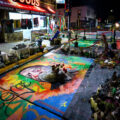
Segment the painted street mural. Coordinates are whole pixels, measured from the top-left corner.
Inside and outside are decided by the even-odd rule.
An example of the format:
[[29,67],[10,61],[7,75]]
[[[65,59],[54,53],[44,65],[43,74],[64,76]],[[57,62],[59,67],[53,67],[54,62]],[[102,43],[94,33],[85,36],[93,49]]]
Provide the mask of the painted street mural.
[[56,120],[65,119],[63,116],[69,105],[70,104],[73,97],[84,78],[93,61],[94,60],[82,57],[68,56],[61,55],[59,54],[49,53],[41,57],[30,62],[4,75],[0,77],[0,115],[2,115],[0,119],[1,120],[42,120],[43,118],[46,120]]
[[[95,39],[92,39],[86,40],[81,39],[76,42],[78,42],[78,46],[81,47],[89,47],[95,45],[100,45],[99,40]],[[74,44],[72,44],[77,41],[73,41],[74,42],[70,44],[72,45],[70,46],[74,47]]]
[[[24,100],[17,96],[13,93],[11,91],[5,90],[1,88],[0,89],[0,120],[43,120],[41,119],[50,120],[58,120],[62,119],[57,116],[37,106],[31,103]],[[32,97],[28,97],[29,100]],[[48,116],[50,117],[47,117]]]

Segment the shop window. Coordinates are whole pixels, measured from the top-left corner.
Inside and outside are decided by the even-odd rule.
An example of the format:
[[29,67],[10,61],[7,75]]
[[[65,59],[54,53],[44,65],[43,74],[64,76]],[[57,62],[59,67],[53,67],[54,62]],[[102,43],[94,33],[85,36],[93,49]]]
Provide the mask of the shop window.
[[46,19],[45,18],[47,17],[39,15],[34,15],[26,14],[16,13],[10,12],[9,15],[10,20],[13,19],[13,24],[14,30],[21,31],[24,29],[28,29],[35,30],[45,29],[47,25],[46,26],[47,22],[46,24]]

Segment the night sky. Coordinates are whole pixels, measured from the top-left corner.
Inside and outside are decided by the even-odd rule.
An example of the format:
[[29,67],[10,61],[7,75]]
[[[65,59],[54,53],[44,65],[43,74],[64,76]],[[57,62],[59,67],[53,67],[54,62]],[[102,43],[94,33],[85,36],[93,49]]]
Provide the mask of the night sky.
[[[119,21],[120,19],[120,5],[118,1],[119,0],[71,0],[72,2],[72,6],[74,7],[75,6],[88,5],[94,8],[97,16],[97,18],[101,18],[103,20],[107,19],[107,17],[112,15],[113,17],[114,15],[115,21]],[[57,6],[60,7],[65,6],[63,5],[61,6]],[[110,10],[113,10],[113,12],[110,12]]]

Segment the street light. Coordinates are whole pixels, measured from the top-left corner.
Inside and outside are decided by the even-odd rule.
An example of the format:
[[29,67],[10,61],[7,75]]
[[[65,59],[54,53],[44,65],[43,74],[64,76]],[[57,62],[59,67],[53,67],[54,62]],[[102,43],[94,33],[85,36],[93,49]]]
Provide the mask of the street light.
[[111,9],[110,12],[113,13],[113,9]]
[[115,23],[114,36],[114,44],[116,41],[116,30],[119,29],[120,25],[119,23]]
[[115,23],[115,27],[117,30],[120,26],[120,24],[119,23]]

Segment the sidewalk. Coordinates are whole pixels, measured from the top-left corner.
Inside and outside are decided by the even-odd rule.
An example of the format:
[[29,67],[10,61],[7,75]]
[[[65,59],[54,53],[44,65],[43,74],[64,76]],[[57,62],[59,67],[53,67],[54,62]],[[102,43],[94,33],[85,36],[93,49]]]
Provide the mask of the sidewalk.
[[[21,42],[17,42],[7,43],[0,43],[0,51],[4,52],[9,53],[9,50],[15,46],[15,45],[23,43],[25,44],[29,44],[31,42],[29,41],[25,41],[27,42],[22,41]],[[46,45],[46,46],[50,47],[50,41],[48,40],[43,40],[42,43],[42,45]],[[68,42],[68,39],[67,38],[63,38],[61,43],[64,44],[62,43]]]
[[9,50],[16,45],[21,43],[25,43],[22,41],[21,42],[17,42],[7,43],[0,43],[0,51],[4,52],[9,53]]

